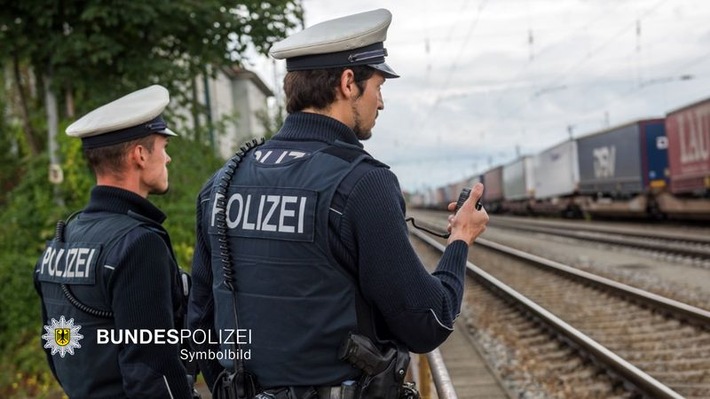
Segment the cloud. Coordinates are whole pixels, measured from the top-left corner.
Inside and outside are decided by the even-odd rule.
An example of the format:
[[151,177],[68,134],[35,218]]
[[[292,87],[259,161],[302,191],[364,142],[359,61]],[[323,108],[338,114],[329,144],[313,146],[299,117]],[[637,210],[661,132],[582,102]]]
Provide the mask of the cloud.
[[[393,19],[385,45],[389,52],[387,62],[403,77],[388,81],[383,87],[385,108],[380,114],[371,139],[365,143],[366,149],[379,159],[391,165],[405,190],[437,186],[483,172],[490,167],[513,161],[518,154],[532,154],[557,144],[572,135],[577,137],[636,119],[661,116],[671,110],[710,96],[710,81],[706,72],[710,66],[710,2],[702,0],[568,0],[451,1],[434,3],[427,1],[362,0],[358,2],[335,2],[324,0],[305,0],[306,26],[349,14],[383,7],[392,11]],[[269,69],[262,76],[274,76]]]

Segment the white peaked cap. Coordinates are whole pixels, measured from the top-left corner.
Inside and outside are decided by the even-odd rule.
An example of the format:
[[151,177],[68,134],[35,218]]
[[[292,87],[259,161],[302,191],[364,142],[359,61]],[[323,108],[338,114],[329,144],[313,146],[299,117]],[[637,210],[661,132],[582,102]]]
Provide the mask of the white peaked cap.
[[386,38],[388,28],[392,19],[392,15],[387,9],[379,9],[371,11],[355,14],[327,21],[314,25],[294,34],[283,40],[274,44],[270,50],[270,55],[277,59],[287,59],[287,71],[309,70],[366,65],[381,71],[386,78],[393,78],[400,77],[385,62],[386,50],[383,43]]
[[170,101],[168,91],[165,87],[158,85],[153,85],[146,88],[135,91],[100,107],[90,112],[70,125],[66,130],[66,134],[71,137],[81,138],[84,148],[94,148],[112,145],[141,138],[153,134],[160,134],[168,136],[177,136],[177,134],[170,130],[162,118],[162,113]]

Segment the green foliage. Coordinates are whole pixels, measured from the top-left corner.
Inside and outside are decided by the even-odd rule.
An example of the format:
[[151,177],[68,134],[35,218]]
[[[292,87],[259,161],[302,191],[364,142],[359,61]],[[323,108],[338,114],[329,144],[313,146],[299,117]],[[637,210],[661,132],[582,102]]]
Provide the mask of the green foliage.
[[173,96],[186,101],[189,97],[185,83],[205,71],[207,65],[230,65],[241,62],[248,48],[264,55],[272,44],[285,36],[288,30],[295,28],[304,19],[300,0],[256,0],[248,1],[202,0],[101,1],[79,0],[67,2],[48,2],[44,0],[4,1],[0,2],[0,63],[4,63],[13,57],[28,61],[38,77],[52,76],[55,88],[76,92],[80,114],[119,95],[152,83],[161,83],[167,86]]
[[256,116],[258,121],[264,128],[265,133],[264,138],[269,139],[275,135],[279,130],[282,126],[284,122],[286,113],[284,104],[277,104],[274,114],[271,117],[268,112],[263,111],[257,112]]
[[[19,170],[23,171],[21,182],[7,197],[7,205],[0,214],[4,227],[0,232],[0,272],[3,282],[0,286],[0,351],[0,397],[18,397],[38,393],[34,389],[48,389],[50,382],[46,377],[46,369],[42,369],[41,362],[44,358],[39,341],[42,331],[38,297],[34,291],[32,280],[32,269],[46,239],[52,237],[53,221],[61,216],[61,212],[53,207],[52,186],[47,183],[47,168],[48,160],[46,155],[25,162]],[[34,356],[27,355],[34,352]],[[38,385],[38,381],[44,382]]]
[[[19,134],[16,128],[11,127],[3,117],[3,113],[0,111],[0,148],[5,150],[0,152],[0,207],[5,204],[8,191],[17,184],[18,180],[17,166],[20,160],[19,145],[16,139]],[[4,95],[0,90],[0,110],[4,109]]]
[[[61,135],[60,144],[65,180],[58,188],[66,207],[56,207],[54,199],[54,188],[47,180],[47,155],[25,161],[20,168],[23,172],[19,183],[7,196],[7,204],[0,211],[0,216],[4,222],[4,229],[0,230],[0,276],[4,280],[0,287],[0,397],[45,396],[57,391],[58,387],[51,376],[40,344],[42,331],[39,300],[33,288],[32,270],[44,247],[45,242],[53,237],[56,221],[85,206],[94,180],[81,154],[80,141]],[[189,270],[195,239],[195,208],[197,194],[206,180],[222,165],[223,161],[214,156],[209,148],[175,137],[167,148],[173,162],[169,165],[170,191],[164,196],[152,196],[148,198],[168,215],[165,225],[170,235],[180,266]]]
[[170,234],[179,264],[184,269],[189,270],[195,241],[195,211],[197,195],[204,184],[224,162],[224,161],[213,155],[207,146],[199,145],[191,141],[175,138],[170,141],[168,152],[172,159],[169,169],[170,190],[164,196],[151,196],[150,200],[166,213],[168,217],[164,225]]
[[[47,182],[48,156],[43,148],[47,126],[47,111],[44,104],[44,81],[51,81],[60,112],[74,105],[75,115],[81,115],[101,104],[140,87],[159,82],[170,90],[173,106],[191,104],[191,84],[199,74],[243,61],[247,48],[261,54],[304,20],[300,0],[252,0],[239,2],[222,0],[140,0],[132,1],[84,0],[53,2],[42,0],[0,1],[0,83],[0,182],[0,217],[4,221],[0,234],[0,315],[0,397],[56,397],[57,386],[49,373],[40,343],[41,324],[38,298],[33,289],[32,270],[46,240],[51,239],[56,221],[85,206],[94,180],[82,156],[80,142],[59,134],[58,138],[64,181],[56,187]],[[173,161],[169,167],[171,188],[165,196],[149,198],[169,216],[166,222],[180,266],[189,269],[194,241],[194,210],[196,196],[202,185],[221,164],[206,146],[175,138],[168,149]],[[19,102],[20,92],[25,94],[25,103]],[[67,125],[63,122],[57,131],[63,132]],[[41,145],[30,146],[37,139]]]

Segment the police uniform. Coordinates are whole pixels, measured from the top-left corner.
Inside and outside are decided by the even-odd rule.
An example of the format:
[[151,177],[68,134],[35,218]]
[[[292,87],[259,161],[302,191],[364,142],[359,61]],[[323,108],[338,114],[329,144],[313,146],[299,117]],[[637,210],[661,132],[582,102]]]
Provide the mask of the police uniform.
[[[379,343],[396,342],[415,352],[427,352],[440,345],[450,333],[461,304],[468,244],[460,240],[449,245],[433,275],[427,273],[410,244],[404,219],[405,205],[397,179],[387,166],[369,156],[351,128],[335,119],[315,113],[297,112],[288,115],[280,131],[269,141],[224,166],[204,185],[197,202],[197,239],[193,264],[193,289],[188,310],[189,328],[217,331],[235,328],[232,293],[224,282],[231,277],[235,281],[238,327],[251,330],[251,340],[241,348],[251,350],[245,365],[264,388],[295,387],[301,392],[312,386],[318,393],[359,378],[363,372],[339,358],[339,349],[351,331],[362,334]],[[384,61],[386,51],[382,45],[392,16],[387,10],[376,10],[315,25],[274,45],[270,53],[278,58],[286,58],[288,71],[364,64],[379,70],[386,78],[398,77]],[[222,369],[232,370],[233,362],[227,359],[199,363],[209,385],[213,383]],[[218,220],[225,218],[228,254],[231,264],[225,275]],[[204,345],[201,350],[227,350],[231,345]]]
[[[89,203],[82,211],[68,220],[66,226],[58,225],[55,239],[49,242],[35,269],[35,286],[41,298],[44,329],[43,343],[52,372],[70,398],[191,398],[185,369],[180,360],[177,344],[135,343],[121,342],[121,335],[100,335],[99,331],[150,331],[174,329],[186,305],[186,295],[168,234],[161,224],[167,217],[145,198],[131,191],[116,187],[96,186],[91,191]],[[168,91],[160,86],[153,86],[130,94],[93,111],[67,128],[67,135],[82,138],[84,148],[95,148],[119,143],[154,134],[176,136],[166,126],[160,115],[169,101]]]

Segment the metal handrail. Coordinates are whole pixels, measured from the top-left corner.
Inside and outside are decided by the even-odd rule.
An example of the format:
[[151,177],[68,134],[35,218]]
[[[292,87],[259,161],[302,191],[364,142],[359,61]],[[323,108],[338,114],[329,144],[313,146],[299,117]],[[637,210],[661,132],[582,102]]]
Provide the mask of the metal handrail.
[[426,355],[439,399],[459,399],[456,393],[451,379],[439,349],[436,349],[426,354]]

